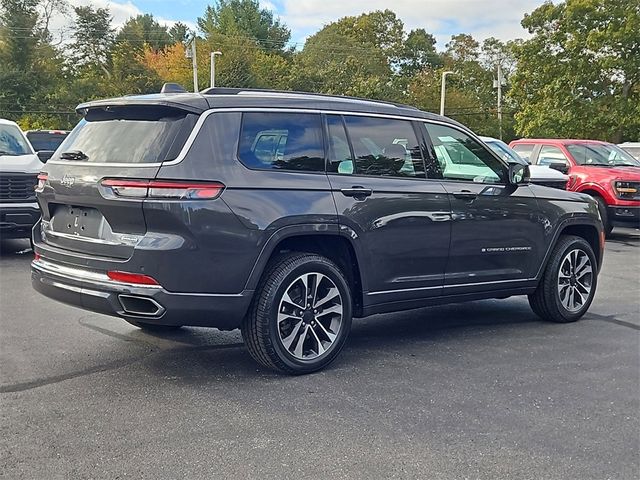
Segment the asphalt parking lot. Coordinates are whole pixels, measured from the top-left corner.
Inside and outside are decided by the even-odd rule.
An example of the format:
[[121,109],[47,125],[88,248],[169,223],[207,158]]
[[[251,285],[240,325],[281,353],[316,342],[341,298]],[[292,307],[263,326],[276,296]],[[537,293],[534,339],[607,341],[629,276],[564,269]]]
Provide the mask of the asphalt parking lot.
[[3,241],[0,258],[0,477],[35,479],[70,478],[279,478],[586,479],[631,479],[640,478],[640,232],[619,229],[609,241],[597,295],[589,314],[580,322],[567,325],[546,324],[533,315],[524,297],[424,309],[356,321],[347,347],[331,368],[311,376],[287,377],[257,367],[242,346],[239,333],[190,328],[164,335],[149,335],[117,319],[89,313],[53,302],[35,293],[30,287],[28,242]]

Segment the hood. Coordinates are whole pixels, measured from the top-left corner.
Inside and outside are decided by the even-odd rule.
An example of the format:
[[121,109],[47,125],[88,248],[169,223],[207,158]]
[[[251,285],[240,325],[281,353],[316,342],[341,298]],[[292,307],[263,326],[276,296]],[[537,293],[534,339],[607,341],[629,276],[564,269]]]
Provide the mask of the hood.
[[44,165],[35,154],[26,154],[24,155],[0,155],[0,174],[7,173],[30,173],[37,174],[40,172]]
[[582,168],[589,169],[590,174],[591,173],[597,174],[600,181],[608,179],[611,180],[617,180],[615,179],[634,181],[640,181],[640,167],[593,167],[583,165]]

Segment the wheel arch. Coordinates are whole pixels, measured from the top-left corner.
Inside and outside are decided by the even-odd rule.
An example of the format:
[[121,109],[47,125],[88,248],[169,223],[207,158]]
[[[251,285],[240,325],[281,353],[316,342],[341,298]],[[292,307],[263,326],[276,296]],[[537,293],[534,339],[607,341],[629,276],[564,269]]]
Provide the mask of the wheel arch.
[[253,268],[246,285],[247,290],[255,290],[257,287],[269,261],[279,255],[288,252],[302,252],[315,253],[328,258],[338,265],[345,274],[352,290],[353,300],[353,316],[362,316],[363,298],[367,286],[362,283],[366,281],[366,276],[362,270],[362,264],[358,250],[358,246],[353,240],[357,235],[335,224],[323,225],[315,224],[313,225],[301,225],[284,227],[272,234],[265,244]]

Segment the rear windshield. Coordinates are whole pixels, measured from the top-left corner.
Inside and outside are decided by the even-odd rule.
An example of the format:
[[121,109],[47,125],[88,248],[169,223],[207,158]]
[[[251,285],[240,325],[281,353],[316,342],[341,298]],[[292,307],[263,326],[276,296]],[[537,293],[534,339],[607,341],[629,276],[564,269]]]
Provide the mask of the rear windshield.
[[0,155],[8,155],[12,156],[30,154],[32,153],[28,143],[19,128],[13,125],[0,124]]
[[67,134],[62,133],[33,132],[35,133],[27,133],[28,140],[36,151],[55,151],[66,138]]
[[146,106],[110,107],[90,110],[65,140],[52,159],[64,161],[68,160],[105,163],[152,163],[175,159],[180,151],[193,127],[197,117],[181,110],[164,107]]

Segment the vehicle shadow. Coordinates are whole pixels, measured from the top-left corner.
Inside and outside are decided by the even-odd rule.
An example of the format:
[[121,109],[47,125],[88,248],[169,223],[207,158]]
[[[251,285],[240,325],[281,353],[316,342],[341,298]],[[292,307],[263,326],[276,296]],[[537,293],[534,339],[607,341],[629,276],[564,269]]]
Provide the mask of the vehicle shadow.
[[29,240],[27,239],[0,239],[0,257],[8,257],[25,255],[29,256],[32,252]]

